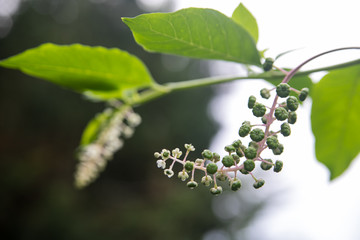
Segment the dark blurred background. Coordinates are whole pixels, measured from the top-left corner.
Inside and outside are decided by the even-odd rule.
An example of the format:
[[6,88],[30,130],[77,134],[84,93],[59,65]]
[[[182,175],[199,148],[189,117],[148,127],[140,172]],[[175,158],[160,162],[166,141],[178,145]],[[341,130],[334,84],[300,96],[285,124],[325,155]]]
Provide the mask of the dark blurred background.
[[[97,181],[83,190],[76,190],[73,186],[73,175],[76,164],[75,152],[83,130],[89,120],[98,112],[103,110],[105,104],[88,102],[82,96],[44,81],[27,76],[19,72],[0,68],[0,182],[1,186],[0,221],[2,239],[200,239],[203,234],[220,224],[211,211],[211,197],[207,188],[201,187],[194,191],[187,189],[186,185],[177,179],[168,179],[156,165],[153,153],[165,147],[171,149],[177,147],[183,148],[183,144],[190,142],[196,146],[200,155],[200,149],[206,148],[216,129],[207,112],[207,104],[213,93],[211,87],[172,94],[135,109],[142,116],[143,122],[136,130],[135,135],[125,143],[124,147],[108,165]],[[206,63],[198,61],[147,53],[135,43],[130,31],[120,18],[124,16],[132,17],[144,12],[134,0],[115,1],[29,0],[20,2],[20,8],[8,19],[1,17],[0,60],[47,42],[62,44],[80,43],[93,46],[117,47],[136,55],[146,63],[156,81],[163,82],[184,80],[208,75]],[[169,3],[157,11],[165,11],[172,8]],[[0,8],[5,9],[7,1],[0,1]]]

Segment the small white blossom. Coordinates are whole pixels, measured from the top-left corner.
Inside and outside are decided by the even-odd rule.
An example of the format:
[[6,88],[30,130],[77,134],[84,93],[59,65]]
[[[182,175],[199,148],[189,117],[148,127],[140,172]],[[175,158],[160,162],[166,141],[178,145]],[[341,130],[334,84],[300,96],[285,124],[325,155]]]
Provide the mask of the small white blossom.
[[170,179],[174,174],[174,172],[170,169],[165,169],[164,172],[164,174],[168,176]]
[[127,117],[128,124],[132,127],[136,127],[141,123],[141,119],[140,115],[132,112],[133,113],[129,113]]
[[206,186],[209,186],[212,182],[213,181],[211,177],[209,175],[205,175],[207,176],[202,177],[201,182],[202,183]]
[[189,178],[189,176],[187,172],[183,171],[182,171],[178,173],[178,178],[179,178],[183,181],[184,181]]
[[176,158],[180,158],[181,154],[182,156],[182,151],[179,150],[179,148],[174,148],[176,149],[172,150],[172,156]]
[[186,147],[187,151],[195,151],[195,149],[193,145],[191,144],[185,144],[185,149]]
[[163,160],[164,160],[168,159],[170,155],[170,151],[166,149],[162,149],[161,156]]
[[156,163],[158,168],[160,168],[165,169],[166,165],[166,162],[165,161],[160,159],[159,161],[158,159]]

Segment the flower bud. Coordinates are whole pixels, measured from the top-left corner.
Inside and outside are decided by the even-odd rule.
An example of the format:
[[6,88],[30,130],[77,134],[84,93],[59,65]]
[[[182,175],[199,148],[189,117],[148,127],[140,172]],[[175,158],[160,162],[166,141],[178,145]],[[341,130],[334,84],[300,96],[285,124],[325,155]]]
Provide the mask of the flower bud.
[[254,106],[256,102],[256,97],[252,95],[251,95],[248,100],[248,108],[252,109]]
[[155,152],[154,155],[155,158],[160,158],[161,156],[162,155],[158,152]]
[[262,90],[261,88],[260,94],[262,98],[269,99],[271,95],[270,96],[270,91],[268,89],[264,88]]
[[197,187],[198,185],[198,183],[192,180],[187,183],[187,187],[190,187],[188,188],[193,189]]
[[253,160],[247,159],[249,160],[244,161],[243,166],[244,164],[244,169],[249,172],[253,171],[255,167],[255,162]]
[[246,158],[248,159],[252,159],[256,157],[257,151],[256,149],[252,147],[249,147],[245,149],[244,153]]
[[299,105],[299,103],[296,97],[292,96],[290,96],[287,98],[286,105],[290,111],[296,111]]
[[263,130],[259,128],[257,128],[253,129],[250,133],[250,137],[253,141],[258,142],[259,142],[264,138],[265,134]]
[[283,167],[283,162],[278,160],[275,162],[274,169],[273,168],[274,172],[278,172],[277,173],[281,171]]
[[[261,162],[260,166],[261,168],[262,169],[266,171],[270,169],[272,169],[270,168],[274,165],[270,164],[268,164],[273,162],[272,161],[271,159],[263,159],[267,162],[262,161],[264,162]],[[268,161],[269,163],[267,163]]]
[[254,188],[257,189],[261,187],[265,184],[265,181],[262,179],[258,179],[253,185]]
[[184,166],[185,170],[189,172],[193,170],[194,168],[194,162],[188,161],[187,160]]
[[255,103],[255,104],[252,110],[253,115],[257,117],[261,117],[265,115],[264,114],[266,113],[266,108],[263,104],[259,103]]
[[213,174],[217,172],[218,168],[217,164],[213,163],[209,163],[208,165],[207,163],[206,170],[208,174]]
[[228,155],[225,155],[222,160],[223,165],[226,167],[232,167],[230,166],[234,165],[235,162],[232,156]]
[[276,88],[277,95],[282,98],[284,98],[288,96],[289,96],[290,92],[290,86],[286,83],[280,83]]
[[308,88],[305,88],[301,89],[301,91],[299,95],[299,97],[298,95],[300,101],[304,101],[307,97],[309,93],[309,89]]
[[275,113],[274,114],[277,120],[282,121],[286,120],[288,117],[288,112],[285,108],[281,107],[279,107],[275,109]]

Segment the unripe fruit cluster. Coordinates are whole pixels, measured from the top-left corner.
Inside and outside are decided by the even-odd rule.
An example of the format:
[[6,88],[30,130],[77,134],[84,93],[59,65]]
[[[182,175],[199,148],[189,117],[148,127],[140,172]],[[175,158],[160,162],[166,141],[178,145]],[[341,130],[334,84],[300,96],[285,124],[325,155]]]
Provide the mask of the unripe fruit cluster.
[[[236,191],[240,189],[242,185],[241,181],[238,177],[238,174],[250,175],[255,181],[253,186],[256,190],[264,185],[265,181],[261,178],[257,179],[254,175],[254,171],[258,165],[262,170],[267,171],[273,168],[273,171],[277,173],[281,171],[283,167],[283,162],[279,160],[265,159],[261,157],[262,152],[267,149],[271,150],[275,156],[281,155],[284,150],[284,146],[279,142],[278,135],[279,133],[287,138],[291,133],[291,125],[297,121],[296,111],[299,106],[299,100],[304,101],[308,95],[309,91],[306,87],[300,91],[293,89],[286,83],[281,83],[273,89],[262,88],[259,95],[264,99],[270,99],[272,90],[276,90],[276,95],[273,102],[272,107],[267,107],[262,103],[258,102],[255,96],[250,96],[248,100],[248,108],[252,109],[252,112],[255,117],[261,118],[261,123],[253,125],[250,121],[244,121],[240,127],[238,133],[241,138],[249,138],[252,140],[246,145],[243,144],[243,140],[237,139],[231,144],[225,146],[226,155],[222,157],[219,154],[206,149],[201,152],[202,157],[192,161],[187,160],[188,154],[196,149],[190,144],[185,144],[186,153],[182,161],[180,157],[183,153],[177,148],[171,151],[164,149],[159,153],[154,154],[156,158],[161,158],[157,162],[158,167],[164,169],[164,174],[171,178],[174,174],[172,169],[175,162],[183,165],[183,169],[178,173],[178,177],[183,181],[190,179],[186,185],[191,189],[197,188],[198,184],[194,179],[194,175],[195,171],[203,171],[204,175],[201,179],[202,184],[209,187],[213,184],[209,191],[214,195],[219,195],[223,191],[222,187],[217,185],[217,181],[229,181],[229,186],[232,191]],[[276,121],[282,122],[279,130],[271,131],[270,127]],[[272,62],[268,59],[264,66],[269,70],[272,68]],[[285,98],[285,102],[278,104],[277,101],[280,98]],[[298,98],[289,94],[293,91],[298,93]],[[166,169],[167,161],[171,162],[170,167]]]

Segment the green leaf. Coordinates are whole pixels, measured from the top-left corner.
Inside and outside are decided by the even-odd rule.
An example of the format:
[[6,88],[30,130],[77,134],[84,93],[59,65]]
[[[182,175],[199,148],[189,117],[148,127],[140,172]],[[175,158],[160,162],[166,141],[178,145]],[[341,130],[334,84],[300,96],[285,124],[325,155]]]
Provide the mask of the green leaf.
[[0,66],[17,69],[29,75],[41,78],[70,89],[80,92],[86,92],[93,96],[103,99],[116,98],[122,98],[124,90],[152,86],[154,82],[145,65],[136,57],[124,51],[117,49],[107,49],[103,47],[91,47],[78,44],[61,46],[47,43],[4,60],[0,62]]
[[232,19],[238,24],[243,27],[246,31],[248,31],[255,41],[256,43],[258,40],[258,36],[259,34],[257,22],[255,18],[249,11],[241,2],[240,4],[234,11],[232,15]]
[[254,41],[248,32],[242,27],[226,16],[219,12],[211,9],[190,8],[183,9],[173,13],[157,13],[145,14],[132,18],[123,18],[123,20],[130,28],[137,43],[144,47],[145,50],[165,53],[179,55],[196,58],[215,59],[231,61],[248,64],[260,65],[260,57]]
[[113,111],[109,109],[101,113],[99,113],[89,122],[84,131],[81,140],[80,145],[82,146],[87,145],[95,141],[98,137],[104,127],[108,125],[108,123],[111,118],[113,114]]
[[311,114],[312,130],[315,136],[315,146],[316,156],[318,160],[326,165],[330,171],[331,180],[338,177],[347,169],[351,162],[358,154],[360,150],[360,129],[358,125],[360,117],[360,66],[354,66],[345,69],[332,71],[325,76],[321,81],[314,86],[312,98],[313,102]]

